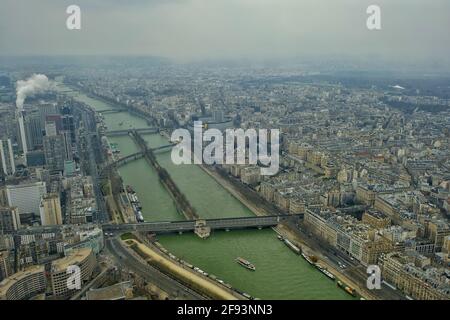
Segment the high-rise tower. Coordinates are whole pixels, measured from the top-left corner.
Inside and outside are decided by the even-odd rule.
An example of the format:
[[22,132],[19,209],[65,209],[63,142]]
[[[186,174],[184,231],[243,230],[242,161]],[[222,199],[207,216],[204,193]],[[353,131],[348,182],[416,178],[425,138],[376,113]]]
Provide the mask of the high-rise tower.
[[15,172],[15,166],[14,155],[12,147],[11,140],[9,139],[2,139],[4,140],[0,140],[0,167],[4,175],[8,176],[9,175],[13,175]]
[[19,125],[20,137],[22,145],[22,149],[24,156],[24,160],[26,163],[26,155],[28,151],[27,145],[26,134],[24,125],[23,110],[18,110],[18,121]]

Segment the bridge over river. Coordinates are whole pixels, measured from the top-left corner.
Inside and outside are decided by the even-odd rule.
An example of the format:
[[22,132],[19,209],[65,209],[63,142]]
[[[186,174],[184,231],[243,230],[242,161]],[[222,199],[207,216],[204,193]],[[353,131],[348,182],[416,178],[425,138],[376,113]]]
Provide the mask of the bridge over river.
[[112,109],[105,109],[98,112],[103,115],[108,114],[120,113],[128,111],[127,109],[123,108],[116,108]]
[[143,134],[150,134],[157,133],[159,132],[159,128],[140,128],[136,129],[132,128],[134,129],[126,129],[120,130],[106,131],[105,134],[107,136],[119,136],[128,135],[132,133],[133,132],[135,132]]
[[[146,154],[144,152],[140,151],[121,158],[115,161],[110,163],[102,168],[101,173],[103,173],[107,172],[112,168],[117,168],[126,164],[133,161],[143,158]],[[163,150],[170,150],[177,143],[171,143],[169,144],[157,147],[151,149],[153,152]]]
[[170,222],[156,222],[125,224],[107,224],[103,225],[104,232],[118,233],[129,232],[150,232],[158,234],[159,233],[179,233],[195,231],[199,221],[201,221],[204,226],[208,227],[212,230],[229,230],[236,229],[257,228],[272,227],[287,221],[296,222],[304,216],[300,214],[295,214],[291,215],[260,216],[250,217],[223,218],[217,219],[206,219]]
[[[212,230],[227,230],[253,228],[258,228],[273,227],[284,222],[296,223],[303,218],[303,214],[294,214],[290,215],[257,216],[247,217],[224,218],[212,219],[207,219],[191,220],[168,222],[151,222],[124,224],[103,224],[98,226],[102,228],[104,232],[113,233],[121,233],[137,231],[140,232],[166,233],[190,232],[195,231],[196,224],[201,221]],[[65,228],[70,227],[70,225],[52,225],[48,226],[35,226],[17,230],[13,234],[22,235],[52,233],[60,232]]]

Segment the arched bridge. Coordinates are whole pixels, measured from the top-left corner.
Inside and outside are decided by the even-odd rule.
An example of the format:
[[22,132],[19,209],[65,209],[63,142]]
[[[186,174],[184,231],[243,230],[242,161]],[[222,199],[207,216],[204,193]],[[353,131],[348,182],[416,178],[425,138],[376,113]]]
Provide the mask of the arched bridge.
[[[286,215],[264,216],[230,218],[212,219],[201,219],[204,221],[206,226],[213,230],[226,230],[252,228],[257,228],[272,227],[286,221],[296,222],[304,216],[300,214],[294,215]],[[189,220],[187,221],[163,222],[150,222],[130,224],[109,224],[103,225],[104,232],[118,233],[129,232],[136,232],[169,233],[190,232],[195,231],[196,222],[200,220]]]
[[[144,152],[137,152],[130,155],[121,158],[116,161],[111,163],[104,167],[103,167],[102,171],[105,172],[113,167],[119,167],[128,163],[132,161],[134,161],[144,157]],[[177,144],[175,143],[169,143],[171,144],[164,145],[154,148],[151,149],[153,152],[161,150],[168,149]]]
[[105,169],[108,167],[119,167],[129,162],[137,160],[143,157],[144,156],[143,152],[137,152],[132,154],[121,158],[114,162],[109,164],[109,165],[104,168]]

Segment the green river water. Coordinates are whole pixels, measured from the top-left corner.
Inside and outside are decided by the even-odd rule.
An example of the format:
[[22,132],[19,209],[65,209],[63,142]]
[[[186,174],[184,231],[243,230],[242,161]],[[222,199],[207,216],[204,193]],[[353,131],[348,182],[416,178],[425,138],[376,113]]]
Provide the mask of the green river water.
[[[203,240],[192,234],[159,236],[159,240],[170,252],[241,290],[261,299],[353,299],[346,293],[337,287],[335,282],[329,279],[293,252],[283,243],[276,238],[276,233],[270,229],[256,230],[251,230],[214,232],[208,239]],[[158,162],[166,168],[181,190],[196,209],[200,216],[205,218],[251,216],[252,212],[200,168],[194,165],[175,166],[170,159],[170,151],[157,154]],[[119,171],[125,183],[134,187],[143,207],[143,213],[145,221],[172,221],[185,219],[176,210],[173,201],[159,181],[155,172],[143,158],[121,167]],[[142,128],[147,126],[146,121],[127,112],[104,115],[108,130],[119,130],[133,127]],[[65,92],[99,111],[115,108],[109,104],[87,96],[80,92]],[[129,136],[109,137],[111,142],[117,143],[122,156],[136,152],[138,149]],[[167,144],[167,139],[158,134],[144,136],[151,147]],[[252,272],[238,265],[235,260],[239,255],[255,264],[257,271]]]

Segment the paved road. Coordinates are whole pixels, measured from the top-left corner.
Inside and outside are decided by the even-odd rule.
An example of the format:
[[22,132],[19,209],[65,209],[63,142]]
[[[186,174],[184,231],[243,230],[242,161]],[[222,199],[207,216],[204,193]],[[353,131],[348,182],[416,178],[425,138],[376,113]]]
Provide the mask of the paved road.
[[89,159],[88,158],[89,163],[90,171],[93,182],[94,192],[97,202],[98,207],[97,212],[96,222],[100,223],[104,223],[109,221],[109,216],[107,212],[106,207],[101,191],[100,187],[100,183],[96,160],[95,157],[95,149],[92,143],[93,135],[89,135],[85,138],[87,139]]
[[106,244],[106,248],[115,258],[118,264],[136,273],[150,283],[152,283],[167,293],[172,297],[176,297],[177,299],[194,300],[205,300],[206,298],[193,290],[188,288],[165,274],[147,264],[144,264],[140,261],[121,245],[120,240],[116,238],[105,239]]

